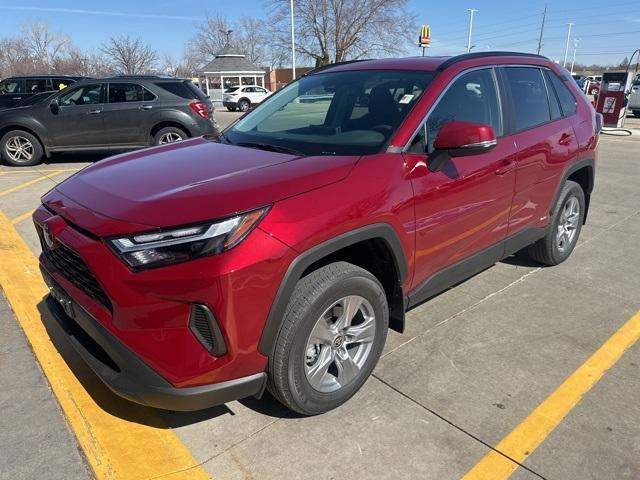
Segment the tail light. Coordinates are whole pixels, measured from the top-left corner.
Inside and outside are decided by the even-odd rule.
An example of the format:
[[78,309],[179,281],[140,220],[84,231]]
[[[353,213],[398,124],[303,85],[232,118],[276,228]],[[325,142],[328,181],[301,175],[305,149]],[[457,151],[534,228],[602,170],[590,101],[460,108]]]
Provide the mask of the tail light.
[[196,100],[195,100],[189,104],[190,108],[198,115],[204,119],[208,119],[209,117],[209,110],[207,106],[204,102]]

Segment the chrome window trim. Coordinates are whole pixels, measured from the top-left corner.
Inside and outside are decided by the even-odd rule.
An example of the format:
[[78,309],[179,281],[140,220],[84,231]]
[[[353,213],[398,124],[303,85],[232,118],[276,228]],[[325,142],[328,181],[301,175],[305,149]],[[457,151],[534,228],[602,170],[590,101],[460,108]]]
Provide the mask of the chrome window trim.
[[[402,153],[407,152],[419,131],[421,127],[426,126],[426,122],[428,118],[454,83],[461,77],[468,73],[480,70],[491,70],[491,74],[494,82],[500,116],[500,123],[502,130],[502,135],[503,137],[505,128],[504,121],[504,116],[501,91],[497,80],[496,67],[508,66],[506,65],[496,65],[492,64],[469,68],[460,72],[455,76],[451,80],[432,105],[423,117],[419,124],[403,147],[387,147],[387,153]],[[510,66],[522,66],[520,65],[507,65]]]

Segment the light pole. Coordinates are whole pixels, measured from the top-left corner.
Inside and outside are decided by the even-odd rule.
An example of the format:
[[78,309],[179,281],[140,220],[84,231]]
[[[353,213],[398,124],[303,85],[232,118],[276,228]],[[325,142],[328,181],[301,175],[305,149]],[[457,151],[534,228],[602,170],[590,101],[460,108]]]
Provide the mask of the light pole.
[[578,46],[580,40],[579,38],[575,38],[574,41],[574,46],[573,55],[570,72],[573,76],[574,71],[574,67],[576,58],[576,54]]
[[291,37],[292,59],[292,80],[295,80],[296,76],[296,70],[295,63],[296,65],[295,56],[295,37],[294,14],[294,4],[293,0],[290,0],[290,6],[291,28]]
[[473,21],[474,13],[478,11],[477,9],[467,9],[470,15],[469,17],[468,32],[467,52],[468,54],[471,50],[472,46],[471,45],[471,37],[472,33]]
[[563,67],[566,67],[568,52],[572,26],[573,26],[573,23],[568,23],[568,32],[567,36],[565,52],[564,56]]

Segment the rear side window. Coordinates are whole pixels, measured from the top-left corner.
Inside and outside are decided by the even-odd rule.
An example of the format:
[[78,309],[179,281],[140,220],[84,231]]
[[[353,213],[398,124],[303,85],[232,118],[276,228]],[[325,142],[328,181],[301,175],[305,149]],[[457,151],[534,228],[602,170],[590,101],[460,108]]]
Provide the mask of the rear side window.
[[54,79],[53,80],[53,89],[56,90],[62,90],[67,87],[73,83],[73,80],[66,78],[56,78]]
[[516,131],[521,131],[551,121],[549,102],[546,87],[540,69],[529,67],[506,67],[504,70],[508,86],[509,86],[513,103],[514,112],[513,112]]
[[121,103],[132,102],[151,101],[155,99],[155,97],[152,93],[145,89],[141,85],[130,83],[111,83],[109,86],[109,92],[108,99],[109,103]]
[[550,81],[558,97],[562,110],[564,116],[570,116],[576,113],[577,109],[577,101],[571,92],[564,83],[558,77],[554,72],[546,71],[545,74]]
[[206,95],[201,90],[190,82],[186,81],[178,81],[174,82],[161,82],[155,83],[156,86],[172,94],[185,99],[195,99],[206,100]]
[[31,93],[33,94],[45,92],[52,90],[49,87],[47,79],[26,79],[25,82],[26,89],[26,93]]

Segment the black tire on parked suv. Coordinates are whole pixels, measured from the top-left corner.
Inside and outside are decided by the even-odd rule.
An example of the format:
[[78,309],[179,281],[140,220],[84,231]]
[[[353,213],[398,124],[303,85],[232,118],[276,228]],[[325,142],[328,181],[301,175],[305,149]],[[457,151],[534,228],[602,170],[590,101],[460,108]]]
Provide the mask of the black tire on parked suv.
[[173,126],[169,126],[161,129],[154,135],[153,140],[153,145],[161,145],[175,142],[184,140],[189,138],[188,134],[180,128]]
[[228,111],[232,112],[236,111],[236,107],[227,107]]
[[287,407],[303,415],[314,415],[323,413],[341,405],[356,393],[369,377],[381,354],[386,338],[388,326],[388,307],[385,292],[378,279],[366,270],[346,262],[335,262],[327,265],[303,277],[298,283],[289,301],[273,353],[269,359],[269,391]]
[[545,236],[529,247],[527,251],[530,257],[543,264],[551,266],[561,263],[568,258],[575,247],[583,224],[585,211],[585,198],[584,193],[580,185],[572,181],[566,181],[562,189],[553,211],[550,225]]
[[640,110],[633,110],[632,112],[634,116],[634,117],[639,118],[640,118]]
[[240,111],[245,112],[247,112],[248,111],[250,107],[250,103],[249,100],[245,99],[241,99],[238,103],[238,107]]
[[0,141],[0,154],[7,163],[14,166],[32,166],[40,163],[43,156],[43,149],[41,143],[35,136],[28,132],[23,130],[12,130],[3,135]]

